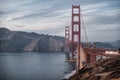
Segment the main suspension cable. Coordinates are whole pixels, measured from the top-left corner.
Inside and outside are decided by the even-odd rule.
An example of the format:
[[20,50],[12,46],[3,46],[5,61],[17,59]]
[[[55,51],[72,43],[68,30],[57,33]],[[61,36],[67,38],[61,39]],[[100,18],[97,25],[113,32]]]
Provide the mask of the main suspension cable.
[[89,42],[86,30],[84,23],[83,16],[81,12],[81,20],[83,27],[83,28],[85,35],[87,42],[88,47],[89,46]]

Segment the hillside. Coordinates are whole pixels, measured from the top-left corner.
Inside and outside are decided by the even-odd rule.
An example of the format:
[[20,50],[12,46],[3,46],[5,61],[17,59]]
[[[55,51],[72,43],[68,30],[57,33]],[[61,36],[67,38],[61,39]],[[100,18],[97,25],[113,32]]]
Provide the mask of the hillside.
[[55,36],[40,34],[34,33],[30,33],[18,31],[11,31],[5,28],[0,28],[0,53],[2,50],[2,52],[6,51],[5,52],[11,51],[9,52],[20,51],[28,51],[43,52],[52,52],[59,51],[63,51],[64,45],[64,39],[63,37]]
[[114,48],[120,48],[120,40],[115,41],[109,42]]
[[88,65],[84,67],[80,70],[79,71],[79,72],[72,76],[69,80],[120,80],[120,56],[118,56],[104,60],[101,60],[96,62],[92,65]]
[[109,43],[105,42],[95,42],[91,45],[96,44],[96,47],[99,48],[112,49],[118,49],[116,47],[112,47],[114,46]]

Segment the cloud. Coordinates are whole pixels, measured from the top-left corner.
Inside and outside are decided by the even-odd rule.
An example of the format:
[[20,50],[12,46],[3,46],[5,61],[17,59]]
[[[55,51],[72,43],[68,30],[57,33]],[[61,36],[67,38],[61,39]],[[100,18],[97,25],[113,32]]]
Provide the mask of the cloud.
[[[34,32],[36,32],[40,34],[42,33],[46,34],[55,35],[59,35],[57,34],[62,32],[65,33],[63,32],[64,30],[63,31],[64,27],[60,26],[59,27],[49,28],[41,30],[34,30]],[[30,30],[28,31],[33,32],[33,30]],[[52,26],[51,25],[51,27],[52,27]],[[60,36],[61,36],[61,35],[60,34]]]
[[27,18],[27,19],[30,18],[34,18],[39,17],[43,18],[48,17],[53,17],[58,15],[58,14],[54,12],[54,9],[48,8],[49,9],[45,9],[39,12],[32,13],[28,14],[18,17],[11,19],[14,20],[24,19]]
[[[59,0],[0,0],[0,21],[0,26],[4,26],[7,28],[14,30],[21,30],[30,32],[32,31],[40,33],[45,33],[54,35],[59,35],[64,36],[64,26],[69,25],[71,25],[71,5],[74,4],[81,4],[81,10],[83,17],[85,26],[89,36],[90,40],[99,40],[97,35],[97,37],[96,38],[96,34],[101,36],[103,38],[101,39],[107,40],[106,36],[107,37],[108,35],[112,35],[108,40],[115,40],[119,38],[115,37],[116,36],[117,36],[120,23],[119,24],[120,18],[120,4],[119,6],[120,2],[119,0],[80,0],[79,2],[74,0],[63,0],[65,1]],[[112,31],[112,33],[109,33],[109,31]]]
[[6,13],[4,11],[0,11],[0,15]]
[[[100,26],[100,28],[104,30],[104,28],[108,28],[108,32],[109,30],[109,26],[107,25],[112,24],[110,25],[115,24],[111,27],[116,28],[116,24],[119,25],[120,23],[119,24],[120,18],[119,13],[120,15],[120,9],[118,8],[119,7],[114,5],[119,3],[113,2],[108,2],[110,3],[106,2],[108,3],[104,2],[106,3],[97,3],[99,4],[84,6],[86,7],[82,6],[84,7],[82,14],[84,19],[84,22],[87,27],[87,29],[91,29],[90,30],[98,28],[99,24]],[[88,6],[89,6],[88,10],[84,10],[87,9]]]

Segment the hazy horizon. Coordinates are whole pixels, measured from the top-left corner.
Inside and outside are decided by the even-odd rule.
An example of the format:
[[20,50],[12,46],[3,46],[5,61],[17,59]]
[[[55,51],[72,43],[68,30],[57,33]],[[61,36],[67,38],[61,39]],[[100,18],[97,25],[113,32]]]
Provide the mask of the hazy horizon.
[[[47,33],[37,33],[37,32],[31,32],[31,31],[20,31],[20,32],[35,33],[40,35],[43,34],[43,35],[49,35],[49,36],[58,36],[58,37],[64,37],[64,36],[59,36],[59,35],[51,35],[51,34],[47,34]],[[118,40],[113,40],[113,41],[89,41],[89,42],[114,42],[114,41],[117,41],[120,40],[119,38]],[[7,28],[6,29],[10,30],[10,31],[17,31],[17,30],[11,30]],[[81,42],[87,42],[87,41],[81,41]],[[0,28],[5,28],[5,27],[0,27]],[[19,31],[18,31],[19,32]]]

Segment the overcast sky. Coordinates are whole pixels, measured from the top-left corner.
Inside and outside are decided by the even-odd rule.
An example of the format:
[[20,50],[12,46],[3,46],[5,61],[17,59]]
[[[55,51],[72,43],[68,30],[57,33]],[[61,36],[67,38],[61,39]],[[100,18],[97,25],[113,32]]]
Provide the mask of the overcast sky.
[[[12,30],[23,31],[40,33],[53,35],[64,36],[64,28],[67,24],[68,25],[71,27],[71,8],[72,4],[80,4],[81,6],[81,12],[83,16],[84,24],[85,25],[89,41],[109,41],[120,40],[120,35],[119,37],[120,31],[120,0],[0,0],[0,27],[4,27],[9,29]],[[82,40],[85,41],[83,30],[82,31]]]

